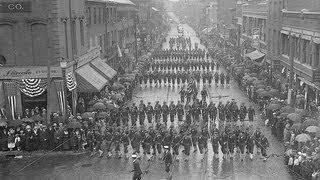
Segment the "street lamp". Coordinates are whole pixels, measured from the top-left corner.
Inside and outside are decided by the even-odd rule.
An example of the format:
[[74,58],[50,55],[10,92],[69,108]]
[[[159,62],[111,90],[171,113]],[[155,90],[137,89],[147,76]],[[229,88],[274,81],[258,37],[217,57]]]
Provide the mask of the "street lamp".
[[67,89],[66,74],[67,62],[68,64],[67,59],[63,58],[61,58],[60,62],[60,66],[62,70],[63,85],[64,103],[64,108],[63,117],[64,117],[66,121],[68,117],[67,104]]

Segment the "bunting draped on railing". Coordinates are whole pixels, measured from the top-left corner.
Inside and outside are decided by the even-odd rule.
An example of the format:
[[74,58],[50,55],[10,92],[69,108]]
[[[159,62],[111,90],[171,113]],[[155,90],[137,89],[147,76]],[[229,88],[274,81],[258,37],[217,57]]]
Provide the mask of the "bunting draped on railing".
[[47,83],[45,80],[39,79],[24,79],[20,80],[16,80],[14,81],[17,86],[20,90],[22,92],[26,95],[30,97],[33,97],[41,95],[46,89]]
[[69,91],[71,91],[75,89],[77,85],[76,81],[75,80],[72,72],[69,72],[66,77],[67,81],[67,87]]

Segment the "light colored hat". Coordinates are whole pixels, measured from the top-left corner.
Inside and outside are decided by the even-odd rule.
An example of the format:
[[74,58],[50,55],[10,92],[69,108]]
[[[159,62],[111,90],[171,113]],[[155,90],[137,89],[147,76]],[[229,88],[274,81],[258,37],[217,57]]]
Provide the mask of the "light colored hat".
[[137,158],[137,155],[136,154],[132,154],[132,158]]
[[298,151],[298,155],[301,155],[303,153],[299,152]]
[[26,129],[31,129],[31,127],[32,126],[28,125],[27,124]]
[[169,147],[168,146],[164,146],[164,149],[169,149]]

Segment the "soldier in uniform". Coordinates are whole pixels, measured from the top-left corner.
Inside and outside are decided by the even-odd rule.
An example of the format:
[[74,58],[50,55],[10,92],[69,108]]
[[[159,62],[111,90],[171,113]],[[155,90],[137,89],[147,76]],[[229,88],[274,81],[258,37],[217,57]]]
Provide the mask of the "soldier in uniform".
[[179,100],[178,103],[176,107],[176,111],[178,115],[178,123],[181,124],[183,120],[184,110],[183,106]]
[[246,117],[247,113],[247,108],[244,104],[243,102],[240,107],[240,108],[239,112],[240,110],[239,116],[240,120],[244,126],[244,121]]
[[131,117],[131,121],[132,125],[136,125],[136,123],[138,116],[138,109],[135,105],[135,103],[133,103],[130,111]]
[[123,150],[124,152],[124,156],[125,154],[126,158],[130,158],[126,155],[128,152],[128,146],[130,141],[129,136],[129,130],[128,132],[127,130],[123,132],[121,137],[121,141],[123,145],[124,150]]
[[238,138],[238,143],[237,143],[239,147],[241,155],[240,153],[240,158],[242,162],[244,158],[244,149],[247,142],[246,143],[247,139],[246,135],[242,132],[240,132]]
[[146,112],[149,125],[150,124],[152,123],[152,120],[154,112],[153,108],[150,101],[149,103],[148,101],[148,104],[146,108]]
[[246,144],[246,150],[248,151],[251,161],[253,160],[253,156],[254,142],[254,137],[249,135],[247,135]]
[[184,88],[183,86],[179,93],[180,95],[180,99],[183,104],[184,102],[186,92]]
[[120,112],[122,120],[122,124],[125,126],[129,125],[128,124],[129,116],[129,111],[130,111],[128,107],[124,106],[122,106],[120,110]]
[[198,131],[197,128],[195,124],[193,124],[191,128],[191,134],[192,144],[194,148],[194,151],[192,152],[196,152],[197,150],[197,141],[198,137],[197,139],[198,135]]
[[227,87],[229,87],[230,79],[230,75],[231,74],[227,73],[225,79],[226,79],[226,83]]
[[141,180],[141,175],[143,174],[141,170],[139,161],[136,154],[134,154],[132,155],[133,163],[133,170],[129,171],[132,172],[134,172],[132,180]]
[[230,101],[227,101],[224,110],[225,108],[226,120],[228,125],[232,124],[231,123],[232,117],[232,112],[231,105]]
[[163,160],[165,163],[165,170],[168,174],[169,177],[171,177],[170,173],[171,169],[170,168],[173,162],[172,154],[171,154],[168,146],[164,146],[164,155]]
[[207,149],[207,144],[208,136],[205,135],[205,133],[201,133],[198,138],[198,145],[200,153],[200,154],[204,154],[204,155],[201,161],[203,161],[207,152],[206,153]]
[[154,139],[157,151],[160,156],[159,159],[161,158],[162,148],[163,137],[160,132],[161,131],[157,131],[155,138],[155,141]]
[[115,151],[118,156],[118,158],[121,158],[120,147],[121,138],[120,129],[118,129],[114,132],[113,137],[113,139],[112,140],[115,146]]
[[146,72],[143,77],[144,81],[145,87],[147,87],[148,79],[148,74]]
[[202,101],[206,101],[206,99],[208,95],[208,93],[205,86],[203,86],[202,92],[201,90]]
[[217,115],[217,109],[214,103],[211,101],[208,107],[208,110],[211,122],[214,122],[215,123]]
[[173,135],[172,147],[173,149],[173,154],[175,157],[179,155],[179,149],[182,138],[180,134],[175,131],[174,130]]
[[141,136],[140,133],[137,131],[135,131],[131,142],[133,148],[133,152],[138,153],[139,155],[140,151]]
[[175,106],[173,101],[171,101],[171,104],[169,106],[170,118],[170,122],[173,124],[176,113],[176,106]]
[[227,153],[229,152],[228,145],[228,141],[229,137],[226,131],[225,131],[221,134],[219,143],[220,143],[222,154],[223,152],[223,159],[225,160],[227,157]]
[[182,141],[183,147],[184,145],[184,149],[183,151],[186,156],[185,161],[188,161],[188,157],[190,154],[190,148],[192,145],[192,140],[190,136],[190,134],[189,136],[186,132]]
[[113,137],[112,132],[111,134],[112,129],[111,128],[107,128],[109,129],[106,129],[104,139],[105,137],[106,143],[106,149],[108,153],[108,157],[112,156],[111,152],[111,148]]
[[139,112],[139,117],[140,125],[143,125],[144,123],[145,117],[145,113],[146,107],[142,100],[141,99],[139,106],[139,110],[138,108]]
[[260,154],[261,144],[260,142],[262,133],[261,134],[260,129],[258,126],[257,128],[253,135],[254,141],[256,146],[257,154]]
[[145,136],[144,143],[145,154],[146,154],[148,161],[150,161],[152,157],[151,152],[151,145],[153,141],[152,136],[151,138],[150,132],[147,132]]
[[234,101],[234,98],[233,101],[230,106],[232,112],[232,116],[233,122],[235,125],[238,120],[239,113],[239,109],[237,104],[238,103]]
[[222,126],[224,124],[225,118],[225,108],[221,101],[220,101],[218,106],[219,114],[219,120]]
[[252,125],[253,123],[254,118],[255,114],[255,112],[254,108],[250,105],[250,107],[248,109],[248,115],[249,121],[249,125]]
[[198,102],[195,102],[192,106],[193,121],[195,122],[199,122],[199,117],[201,113],[201,110],[199,106]]
[[219,158],[218,154],[219,156],[219,142],[220,138],[219,131],[216,127],[216,124],[213,124],[212,126],[211,139],[212,147],[214,155],[214,156],[217,160]]
[[223,72],[220,74],[220,83],[223,87],[224,85],[225,81],[224,83],[225,79],[225,76]]
[[204,100],[204,102],[202,102],[202,115],[203,121],[205,125],[208,123],[209,113],[208,106],[207,108],[207,104]]
[[163,102],[163,104],[161,108],[162,109],[163,123],[167,124],[167,119],[169,112],[169,108],[167,104],[165,103],[167,102]]
[[161,117],[162,109],[160,103],[159,105],[159,101],[156,101],[156,103],[154,107],[155,119],[156,122],[160,122],[159,121]]
[[262,134],[261,133],[261,138],[260,142],[261,146],[261,153],[264,159],[263,158],[264,163],[267,159],[267,148],[269,147],[269,143],[267,138]]

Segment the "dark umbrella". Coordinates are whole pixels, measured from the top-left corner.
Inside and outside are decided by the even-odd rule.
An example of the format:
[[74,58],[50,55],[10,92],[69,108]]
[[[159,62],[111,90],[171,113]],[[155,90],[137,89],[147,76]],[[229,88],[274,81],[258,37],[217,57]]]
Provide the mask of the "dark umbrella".
[[290,128],[290,130],[301,130],[302,128],[302,124],[300,123],[297,123],[293,124]]
[[280,109],[281,107],[281,105],[277,104],[270,104],[267,108],[267,109],[272,110]]
[[105,104],[101,102],[98,102],[94,104],[93,107],[94,110],[106,110],[106,108],[107,108]]
[[20,121],[30,123],[34,122],[34,120],[30,118],[24,118]]
[[295,113],[289,113],[291,114],[287,114],[289,115],[287,116],[289,120],[293,121],[294,122],[300,122],[301,120],[301,116]]
[[279,110],[283,113],[294,113],[295,111],[295,109],[290,106],[286,106],[280,109],[282,110]]
[[288,114],[289,113],[281,113],[280,116],[282,118],[287,118]]
[[116,83],[115,82],[112,86],[112,88],[116,90],[119,89],[124,89],[125,88],[122,84]]
[[12,121],[8,121],[8,126],[18,126],[22,124],[23,122],[20,120],[10,120]]
[[83,127],[82,126],[82,124],[78,122],[70,122],[66,127],[69,129],[74,129]]
[[303,127],[306,128],[310,126],[318,126],[319,124],[319,122],[315,120],[311,119],[309,119],[303,122]]
[[95,116],[99,119],[103,119],[109,116],[109,113],[105,112],[100,112]]
[[81,117],[85,119],[88,119],[92,117],[93,119],[94,115],[92,112],[86,112],[82,114]]
[[7,125],[8,124],[6,120],[4,119],[0,119],[0,127],[3,127]]

